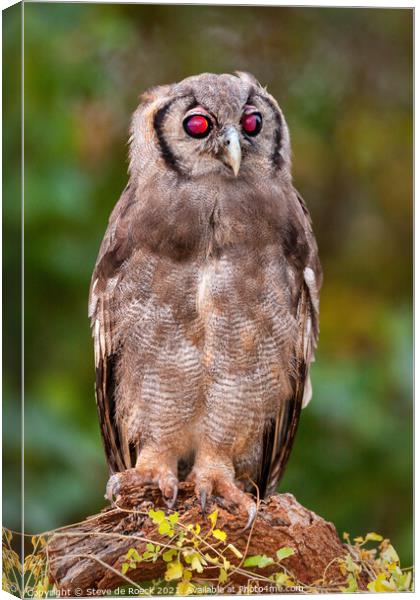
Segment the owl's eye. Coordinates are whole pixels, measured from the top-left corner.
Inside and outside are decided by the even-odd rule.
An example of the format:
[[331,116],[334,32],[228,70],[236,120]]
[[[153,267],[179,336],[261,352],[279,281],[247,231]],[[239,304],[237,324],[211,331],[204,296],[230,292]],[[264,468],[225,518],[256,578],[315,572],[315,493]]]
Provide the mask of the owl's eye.
[[197,115],[192,115],[183,120],[183,125],[184,129],[188,135],[194,138],[202,138],[206,137],[209,133],[212,126],[210,120],[206,117],[202,115],[196,114]]
[[261,130],[262,126],[262,115],[258,112],[254,112],[242,115],[241,124],[243,129],[246,134],[250,136],[255,136],[259,134]]

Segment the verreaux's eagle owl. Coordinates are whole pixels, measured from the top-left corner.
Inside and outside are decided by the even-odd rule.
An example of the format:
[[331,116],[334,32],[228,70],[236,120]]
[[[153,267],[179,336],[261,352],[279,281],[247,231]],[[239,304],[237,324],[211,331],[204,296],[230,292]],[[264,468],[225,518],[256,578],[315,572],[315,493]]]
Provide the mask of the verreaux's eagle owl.
[[117,490],[120,471],[135,469],[139,483],[157,483],[169,505],[175,502],[181,470],[188,470],[204,509],[207,496],[216,494],[247,509],[250,523],[255,513],[255,503],[238,482],[256,481],[262,496],[275,490],[289,456],[301,409],[312,396],[308,370],[317,340],[321,268],[307,207],[292,185],[289,134],[285,119],[275,99],[249,74],[201,74],[172,85],[157,87],[143,95],[131,125],[129,181],[112,213],[92,277],[89,310],[95,344],[96,392],[102,434],[111,475],[107,490],[110,495]]

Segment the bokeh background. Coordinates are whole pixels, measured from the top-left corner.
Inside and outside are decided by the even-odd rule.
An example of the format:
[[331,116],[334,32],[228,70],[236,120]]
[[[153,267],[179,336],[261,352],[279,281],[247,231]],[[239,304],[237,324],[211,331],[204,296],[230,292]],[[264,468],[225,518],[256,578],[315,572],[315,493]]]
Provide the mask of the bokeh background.
[[[231,72],[236,69],[251,71],[276,96],[288,119],[292,137],[295,183],[311,210],[325,276],[321,302],[321,338],[313,371],[314,399],[302,415],[296,442],[281,489],[294,493],[298,500],[354,536],[374,530],[392,539],[406,566],[412,562],[412,14],[411,10],[75,4],[25,4],[25,464],[25,528],[29,534],[75,522],[101,508],[107,474],[96,415],[92,342],[86,313],[89,281],[110,211],[127,181],[127,130],[139,94],[148,87],[177,80],[202,71]],[[14,466],[19,442],[15,428],[7,426],[10,404],[6,404],[5,463]],[[20,506],[10,487],[5,496],[5,525],[17,528]],[[18,378],[6,346],[5,390],[9,398],[18,398]],[[5,209],[5,233],[17,231],[19,224],[19,198]],[[12,116],[5,124],[7,136],[19,122],[19,99],[10,93],[5,102]],[[6,343],[17,339],[17,320],[6,322]],[[5,268],[18,270],[18,253],[7,253]],[[4,158],[9,173],[17,172],[12,153]],[[5,27],[5,44],[15,34]]]

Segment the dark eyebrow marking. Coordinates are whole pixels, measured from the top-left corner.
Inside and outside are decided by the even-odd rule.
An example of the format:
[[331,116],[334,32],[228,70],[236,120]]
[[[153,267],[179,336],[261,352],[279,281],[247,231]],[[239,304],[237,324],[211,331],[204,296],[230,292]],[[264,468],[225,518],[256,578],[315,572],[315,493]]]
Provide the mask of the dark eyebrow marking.
[[275,118],[276,126],[274,133],[274,143],[273,152],[271,158],[274,167],[278,169],[283,165],[284,161],[280,153],[282,138],[282,121],[280,113],[274,104],[269,98],[257,93],[254,95],[256,96],[267,104],[271,109],[273,113]]
[[199,104],[196,98],[193,95],[192,101],[188,104],[186,108],[186,112],[187,112],[195,107],[199,105]]
[[163,131],[163,126],[165,118],[172,104],[181,98],[177,97],[170,100],[154,114],[153,124],[158,141],[161,155],[167,166],[176,172],[180,175],[184,175],[179,165],[176,157],[165,138]]
[[256,97],[257,93],[255,89],[252,89],[248,96],[248,97],[245,103],[244,102],[244,106],[248,105],[248,104],[252,105],[252,101],[255,95]]

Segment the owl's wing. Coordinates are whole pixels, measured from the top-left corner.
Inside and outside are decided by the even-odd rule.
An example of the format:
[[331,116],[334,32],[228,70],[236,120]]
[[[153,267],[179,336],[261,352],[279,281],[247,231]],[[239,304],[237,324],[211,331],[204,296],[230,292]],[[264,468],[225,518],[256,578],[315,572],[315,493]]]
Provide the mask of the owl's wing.
[[116,358],[118,350],[115,333],[114,297],[116,288],[121,278],[123,264],[132,254],[134,247],[129,225],[134,205],[134,192],[129,183],[123,192],[110,217],[107,230],[100,248],[92,278],[89,299],[89,314],[94,342],[96,377],[96,400],[102,437],[108,464],[111,473],[122,471],[132,466],[133,460],[125,432],[119,429],[115,416],[115,376]]
[[300,244],[296,244],[296,253],[300,252],[299,248],[305,247],[305,259],[303,264],[299,261],[299,257],[293,256],[293,250],[288,258],[291,268],[296,270],[296,281],[300,281],[296,317],[298,325],[298,336],[295,344],[294,361],[294,372],[291,377],[293,393],[289,399],[283,403],[277,416],[266,431],[264,438],[263,452],[260,475],[258,483],[261,496],[269,495],[275,491],[284,471],[293,443],[302,407],[307,405],[311,397],[312,392],[309,374],[309,365],[313,360],[319,332],[319,294],[322,281],[322,272],[319,260],[317,245],[313,234],[309,213],[301,196],[296,192],[293,204],[293,213],[301,227],[302,237]]

